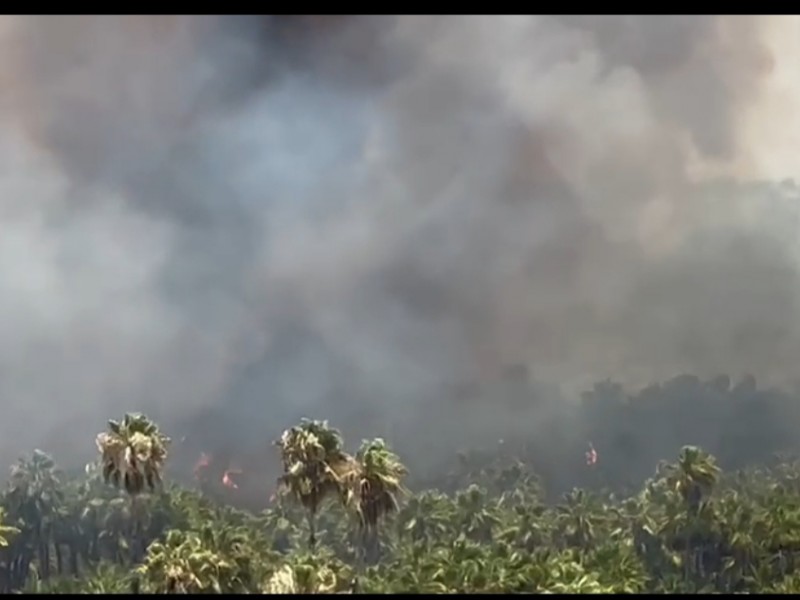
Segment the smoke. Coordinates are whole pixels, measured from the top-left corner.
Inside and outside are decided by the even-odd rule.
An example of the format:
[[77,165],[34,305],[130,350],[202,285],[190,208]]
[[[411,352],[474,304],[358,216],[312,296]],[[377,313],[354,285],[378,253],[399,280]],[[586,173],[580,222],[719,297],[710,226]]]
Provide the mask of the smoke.
[[797,54],[797,19],[754,17],[441,17],[237,18],[105,17],[5,17],[0,24],[0,217],[0,393],[3,399],[0,456],[13,456],[36,445],[56,452],[63,463],[90,456],[93,437],[107,418],[142,409],[177,431],[186,420],[189,442],[249,446],[262,455],[279,430],[302,414],[330,419],[356,435],[391,434],[420,456],[471,437],[536,428],[544,408],[524,419],[483,392],[462,411],[447,400],[456,385],[488,386],[512,365],[525,364],[535,378],[578,388],[608,376],[638,384],[680,372],[744,374],[779,381],[791,378],[800,355],[796,229],[798,214],[792,145],[783,141],[799,91],[788,74]]

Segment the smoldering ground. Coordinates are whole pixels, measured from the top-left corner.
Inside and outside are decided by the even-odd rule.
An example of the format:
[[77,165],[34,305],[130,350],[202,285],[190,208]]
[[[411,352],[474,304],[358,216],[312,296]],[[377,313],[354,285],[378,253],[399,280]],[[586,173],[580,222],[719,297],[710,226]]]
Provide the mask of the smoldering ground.
[[[5,17],[0,27],[1,142],[0,330],[1,455],[9,459],[37,445],[55,453],[64,464],[91,457],[93,437],[107,419],[137,409],[151,414],[192,453],[212,444],[264,456],[280,429],[303,415],[330,419],[352,438],[388,434],[414,468],[470,442],[537,433],[553,412],[589,382],[611,377],[638,385],[681,372],[751,374],[776,382],[792,378],[800,353],[796,232],[798,190],[790,180],[794,164],[774,141],[787,133],[777,126],[795,89],[781,76],[796,57],[787,32],[799,24],[756,17],[443,17],[237,18],[107,17]],[[526,365],[532,377],[566,386],[563,394],[540,392],[551,401],[516,403],[492,383],[513,364]]]

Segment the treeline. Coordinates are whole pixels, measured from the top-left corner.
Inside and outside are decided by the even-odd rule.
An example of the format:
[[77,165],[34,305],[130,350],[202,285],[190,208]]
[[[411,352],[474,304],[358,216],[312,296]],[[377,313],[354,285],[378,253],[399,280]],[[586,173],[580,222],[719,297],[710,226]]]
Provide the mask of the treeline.
[[[682,377],[630,396],[613,383],[598,384],[582,401],[583,425],[561,447],[574,446],[575,464],[564,467],[587,484],[550,502],[546,493],[550,477],[537,475],[537,462],[553,471],[553,462],[532,447],[537,440],[526,441],[519,456],[505,446],[492,455],[462,455],[458,469],[442,474],[440,490],[408,492],[406,468],[381,439],[369,441],[350,453],[340,433],[323,422],[305,421],[285,431],[275,445],[283,470],[276,500],[259,514],[238,510],[198,491],[163,480],[171,443],[155,423],[140,415],[127,415],[97,437],[98,457],[82,477],[66,477],[48,454],[38,451],[16,463],[0,499],[0,592],[223,593],[539,592],[800,592],[800,463],[787,455],[777,458],[772,454],[792,444],[793,394],[758,389],[750,379],[734,385],[722,377],[712,381]],[[720,454],[720,460],[696,447],[672,448],[677,436],[686,434],[687,442],[700,443]],[[646,479],[634,484],[645,460],[651,460]],[[720,468],[760,462],[759,466],[723,472]]]
[[[800,452],[800,389],[760,388],[753,376],[746,376],[737,381],[726,375],[704,380],[692,375],[681,375],[660,384],[653,384],[634,392],[613,381],[599,382],[583,394],[577,406],[543,385],[529,381],[525,373],[512,373],[509,377],[516,388],[510,400],[493,402],[489,390],[472,404],[464,401],[462,411],[476,410],[480,403],[490,407],[490,416],[509,415],[502,419],[523,432],[496,436],[502,439],[478,452],[468,446],[469,442],[451,433],[471,463],[491,461],[498,455],[523,458],[547,483],[548,491],[558,496],[576,486],[593,488],[605,486],[630,492],[638,489],[659,461],[675,455],[684,444],[702,447],[715,456],[722,467],[731,470],[768,463],[781,453]],[[597,452],[597,463],[593,469],[586,469],[585,455],[592,447]],[[440,475],[424,478],[424,484],[442,487],[445,483]],[[452,488],[467,484],[462,476],[447,484]]]

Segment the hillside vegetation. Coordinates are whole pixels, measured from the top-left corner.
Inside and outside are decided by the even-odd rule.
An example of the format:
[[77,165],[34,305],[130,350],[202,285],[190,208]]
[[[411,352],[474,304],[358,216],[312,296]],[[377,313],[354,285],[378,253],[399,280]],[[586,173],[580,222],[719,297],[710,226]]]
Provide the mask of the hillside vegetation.
[[[258,515],[220,502],[215,495],[175,484],[163,475],[171,443],[155,423],[140,415],[126,415],[97,436],[98,457],[80,478],[65,475],[49,455],[37,450],[14,465],[0,502],[0,592],[255,593],[515,592],[519,593],[714,592],[800,592],[800,462],[789,456],[769,457],[770,445],[789,443],[764,421],[778,400],[786,410],[792,395],[689,378],[629,398],[612,384],[600,386],[584,400],[599,416],[580,469],[586,489],[575,489],[553,501],[545,493],[548,482],[533,471],[534,458],[506,451],[497,457],[463,455],[457,472],[442,475],[440,490],[408,490],[411,479],[401,461],[380,438],[350,449],[339,433],[325,422],[304,421],[286,431],[274,445],[284,471],[269,507]],[[724,473],[714,456],[695,446],[676,447],[672,457],[652,465],[651,476],[631,490],[624,452],[645,443],[647,435],[628,414],[647,412],[652,426],[661,406],[661,428],[669,427],[669,416],[683,410],[687,431],[702,434],[703,422],[697,418],[714,407],[729,424],[721,444],[735,463],[733,439],[742,445],[738,462],[749,462],[747,447],[755,447],[759,464]],[[742,424],[731,417],[762,401],[760,420]],[[654,447],[668,439],[652,434]],[[677,403],[665,409],[667,396]]]

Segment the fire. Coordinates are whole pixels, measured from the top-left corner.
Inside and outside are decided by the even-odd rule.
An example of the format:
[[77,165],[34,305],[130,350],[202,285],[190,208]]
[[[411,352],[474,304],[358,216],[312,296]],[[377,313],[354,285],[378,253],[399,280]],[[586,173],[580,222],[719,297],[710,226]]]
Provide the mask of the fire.
[[234,475],[240,474],[243,472],[239,469],[229,469],[224,472],[222,479],[222,484],[226,487],[230,489],[239,489],[239,487],[236,483],[231,476]]
[[[196,480],[201,481],[207,481],[207,471],[211,468],[215,458],[209,453],[203,452],[197,462],[194,468],[194,475]],[[231,467],[222,473],[221,482],[224,487],[234,490],[238,490],[239,486],[234,479],[234,476],[242,474],[242,470],[234,467]],[[211,476],[216,478],[216,475]]]
[[193,472],[196,479],[200,480],[203,471],[209,467],[211,463],[211,456],[203,452],[200,457],[194,468]]
[[591,443],[589,443],[589,450],[585,453],[586,461],[587,466],[593,466],[597,463],[598,459],[598,455],[595,449]]

